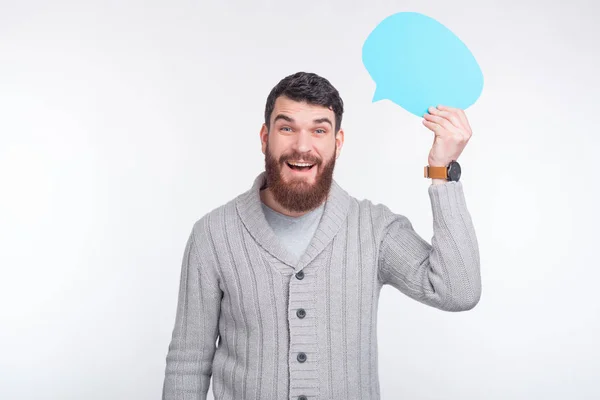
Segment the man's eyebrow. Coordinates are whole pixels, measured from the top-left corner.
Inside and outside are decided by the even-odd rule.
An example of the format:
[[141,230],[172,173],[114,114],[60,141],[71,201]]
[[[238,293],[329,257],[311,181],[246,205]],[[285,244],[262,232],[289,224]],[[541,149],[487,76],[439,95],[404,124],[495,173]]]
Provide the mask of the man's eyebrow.
[[324,118],[315,119],[312,121],[316,124],[323,123],[329,123],[330,126],[333,127],[333,125],[330,119],[326,117],[322,117]]
[[282,119],[288,122],[293,123],[294,121],[294,119],[286,115],[282,114],[278,114],[275,118],[273,122],[275,122],[280,119]]

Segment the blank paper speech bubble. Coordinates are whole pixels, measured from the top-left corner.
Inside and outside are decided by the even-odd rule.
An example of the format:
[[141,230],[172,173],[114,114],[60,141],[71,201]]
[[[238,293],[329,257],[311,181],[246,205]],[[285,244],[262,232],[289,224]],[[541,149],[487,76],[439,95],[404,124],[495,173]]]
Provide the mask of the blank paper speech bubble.
[[473,104],[479,97],[483,88],[483,77],[481,69],[472,54],[463,42],[447,28],[432,18],[415,12],[401,12],[390,16],[383,20],[370,34],[363,45],[362,54],[363,63],[376,84],[373,102],[383,99],[388,99],[415,115],[422,117],[430,106],[444,105],[464,110]]

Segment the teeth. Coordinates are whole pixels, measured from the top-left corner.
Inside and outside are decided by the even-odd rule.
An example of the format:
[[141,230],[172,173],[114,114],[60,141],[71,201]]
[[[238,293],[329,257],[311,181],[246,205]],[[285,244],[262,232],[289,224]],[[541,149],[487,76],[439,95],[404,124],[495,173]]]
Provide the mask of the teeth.
[[309,167],[315,164],[304,163],[288,162],[290,164],[295,166],[304,167]]

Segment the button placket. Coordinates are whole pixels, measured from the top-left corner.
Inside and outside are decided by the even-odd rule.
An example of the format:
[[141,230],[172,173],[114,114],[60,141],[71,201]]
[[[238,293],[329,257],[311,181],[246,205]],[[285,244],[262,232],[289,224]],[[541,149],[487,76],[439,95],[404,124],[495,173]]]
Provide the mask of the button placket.
[[289,349],[290,393],[290,400],[317,399],[319,395],[318,390],[319,385],[316,322],[315,317],[307,318],[310,311],[315,308],[314,275],[310,273],[306,274],[304,270],[300,270],[291,277],[289,288],[288,318],[290,337],[289,335],[290,345]]

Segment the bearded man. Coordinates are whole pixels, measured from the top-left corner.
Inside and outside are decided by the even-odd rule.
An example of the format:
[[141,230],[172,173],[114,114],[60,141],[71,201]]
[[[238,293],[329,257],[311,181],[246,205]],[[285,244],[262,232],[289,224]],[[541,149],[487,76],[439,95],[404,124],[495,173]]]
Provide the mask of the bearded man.
[[195,222],[184,252],[175,325],[166,360],[163,399],[205,399],[212,376],[215,400],[264,399],[322,400],[329,399],[379,399],[377,328],[377,310],[380,288],[387,283],[418,302],[447,311],[465,311],[474,308],[481,296],[481,285],[478,244],[464,197],[457,159],[472,135],[464,111],[444,106],[431,107],[422,122],[435,134],[424,176],[433,180],[428,188],[433,214],[434,235],[430,244],[417,234],[406,217],[392,212],[387,206],[353,198],[332,178],[344,141],[342,123],[343,103],[337,90],[324,78],[312,73],[299,72],[282,79],[268,95],[260,136],[266,171],[259,173],[250,189]]

